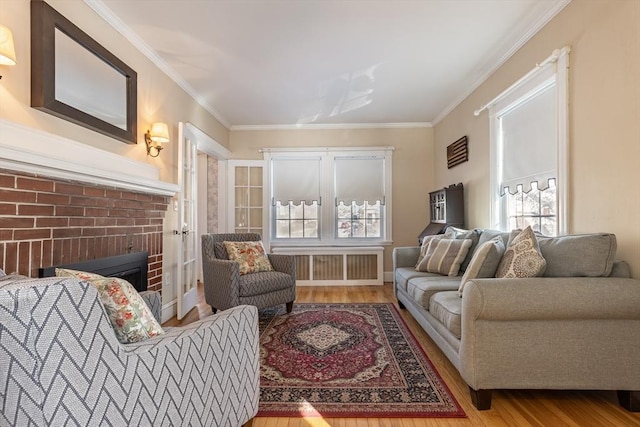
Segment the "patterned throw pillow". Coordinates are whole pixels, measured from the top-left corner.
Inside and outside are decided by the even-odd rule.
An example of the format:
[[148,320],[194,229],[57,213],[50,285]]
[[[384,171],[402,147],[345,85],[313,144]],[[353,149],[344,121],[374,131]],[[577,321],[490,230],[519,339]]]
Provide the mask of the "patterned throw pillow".
[[230,260],[238,262],[240,275],[257,272],[266,271],[272,271],[273,269],[270,263],[263,245],[261,241],[235,242],[229,241],[225,241],[224,244],[228,253]]
[[494,277],[499,264],[505,251],[505,246],[501,237],[497,236],[491,240],[480,245],[474,253],[466,270],[462,277],[458,291],[459,296],[462,297],[463,288],[468,280],[476,278],[485,278]]
[[86,281],[94,279],[104,278],[104,276],[93,273],[70,269],[56,268],[55,273],[57,277],[68,277],[77,278],[81,280],[85,280]]
[[67,269],[56,269],[56,277],[74,277],[92,284],[97,290],[100,299],[104,306],[117,338],[122,344],[138,342],[165,333],[140,295],[130,283],[120,278],[108,278],[97,274]]
[[444,234],[428,235],[424,236],[420,248],[420,252],[415,267],[416,270],[419,271],[418,267],[424,258],[426,254],[429,244],[433,240],[438,240],[444,238],[455,238],[455,233],[452,227],[448,227]]
[[542,275],[546,267],[546,261],[542,256],[540,252],[538,243],[532,228],[529,226],[512,239],[501,260],[496,272],[496,277],[501,278],[517,278],[536,277]]
[[472,243],[471,239],[448,239],[443,238],[432,240],[429,244],[426,255],[418,267],[418,271],[424,271],[451,276],[455,276],[459,273],[460,266],[466,255]]
[[424,236],[420,247],[420,252],[415,267],[416,270],[419,271],[419,266],[426,255],[428,247],[430,242],[435,239],[436,240],[443,238],[443,234],[440,234],[436,235],[430,235]]

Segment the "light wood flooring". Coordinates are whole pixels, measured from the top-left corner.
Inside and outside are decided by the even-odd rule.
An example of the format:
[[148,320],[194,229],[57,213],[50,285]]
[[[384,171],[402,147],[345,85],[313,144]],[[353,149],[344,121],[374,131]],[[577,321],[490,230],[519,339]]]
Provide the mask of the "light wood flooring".
[[[440,427],[469,426],[543,426],[547,427],[566,426],[594,427],[621,426],[640,426],[640,413],[629,413],[618,405],[616,393],[612,391],[576,391],[532,390],[494,391],[491,410],[479,411],[472,405],[467,386],[454,367],[406,310],[401,310],[403,317],[443,379],[468,416],[463,419],[451,419],[349,418],[289,418],[259,417],[254,419],[252,427],[300,427],[304,426],[377,427],[387,426],[416,427],[436,426]],[[387,283],[383,286],[306,286],[297,288],[297,302],[331,303],[335,302],[354,303],[369,302],[373,303],[388,302],[396,303],[391,284]],[[204,301],[200,291],[200,303],[179,322],[174,318],[163,324],[167,326],[180,326],[210,315],[212,310]]]

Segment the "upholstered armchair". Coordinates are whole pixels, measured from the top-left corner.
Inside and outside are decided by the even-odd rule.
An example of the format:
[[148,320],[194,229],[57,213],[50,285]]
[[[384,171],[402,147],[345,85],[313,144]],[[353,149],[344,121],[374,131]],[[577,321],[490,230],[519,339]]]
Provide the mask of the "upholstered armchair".
[[[240,306],[182,327],[164,328],[164,334],[134,344],[121,344],[117,339],[95,287],[78,279],[52,277],[39,279],[0,279],[0,426],[63,426],[70,425],[93,426],[239,426],[252,420],[258,410],[259,392],[259,362],[257,308],[249,306]],[[156,299],[159,295],[145,294],[145,300]]]
[[225,234],[202,234],[202,248],[204,292],[206,302],[212,307],[213,311],[227,309],[242,304],[254,305],[259,309],[285,304],[287,312],[291,312],[296,295],[296,268],[294,256],[278,254],[267,254],[269,261],[273,267],[273,271],[263,271],[245,274],[241,275],[238,263],[230,260],[223,242],[257,242],[261,240],[261,236],[256,233],[229,233]]

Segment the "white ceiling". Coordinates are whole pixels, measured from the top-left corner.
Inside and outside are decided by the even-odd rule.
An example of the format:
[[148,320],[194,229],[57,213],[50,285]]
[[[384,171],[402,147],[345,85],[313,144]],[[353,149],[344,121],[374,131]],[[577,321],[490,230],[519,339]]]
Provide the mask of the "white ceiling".
[[149,57],[228,128],[233,129],[280,125],[322,125],[333,126],[360,124],[381,126],[437,123],[523,44],[567,4],[569,0],[349,0],[84,0]]

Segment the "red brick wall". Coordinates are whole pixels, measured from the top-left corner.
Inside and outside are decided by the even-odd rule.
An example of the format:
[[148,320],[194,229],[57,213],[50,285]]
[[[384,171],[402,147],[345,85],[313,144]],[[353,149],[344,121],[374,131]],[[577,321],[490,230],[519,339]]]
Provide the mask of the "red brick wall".
[[163,220],[170,199],[166,197],[86,184],[59,180],[8,171],[0,169],[0,264],[7,275],[14,272],[37,278],[38,268],[71,263],[133,252],[149,251],[148,289],[160,291],[162,283],[162,242]]

